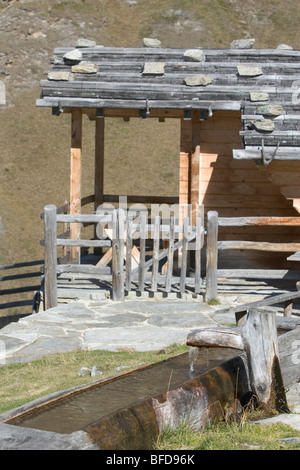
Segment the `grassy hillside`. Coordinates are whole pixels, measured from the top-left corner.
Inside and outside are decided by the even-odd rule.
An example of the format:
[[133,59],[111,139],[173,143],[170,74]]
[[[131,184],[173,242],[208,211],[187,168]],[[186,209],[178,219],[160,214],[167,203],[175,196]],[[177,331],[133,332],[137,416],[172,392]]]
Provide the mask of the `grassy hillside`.
[[[0,110],[0,141],[1,145],[0,162],[0,235],[1,239],[0,264],[4,264],[41,258],[43,253],[38,241],[42,238],[43,227],[39,216],[45,204],[50,203],[61,205],[68,196],[69,184],[70,120],[68,116],[52,117],[50,109],[36,109],[35,100],[40,96],[39,81],[50,66],[50,59],[56,46],[72,46],[80,36],[91,39],[106,46],[142,46],[143,36],[161,39],[163,47],[229,47],[231,41],[238,38],[255,37],[257,48],[273,48],[282,43],[286,43],[297,49],[300,37],[296,2],[289,0],[269,0],[262,2],[254,0],[142,0],[12,0],[8,2],[0,0],[0,79],[6,83],[7,105]],[[106,127],[105,193],[161,194],[170,195],[177,193],[178,156],[178,134],[177,123],[107,121]],[[84,119],[83,196],[93,192],[93,152],[94,124]],[[127,174],[121,175],[115,171],[120,162],[125,163]]]

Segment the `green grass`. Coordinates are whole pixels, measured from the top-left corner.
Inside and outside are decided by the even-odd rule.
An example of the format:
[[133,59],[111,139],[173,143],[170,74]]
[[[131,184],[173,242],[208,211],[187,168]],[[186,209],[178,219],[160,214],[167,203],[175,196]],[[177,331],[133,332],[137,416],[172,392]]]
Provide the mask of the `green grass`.
[[258,450],[278,450],[282,449],[289,450],[300,450],[299,444],[277,442],[277,440],[289,437],[300,437],[300,432],[293,429],[287,425],[277,424],[268,426],[255,424],[250,422],[243,422],[239,423],[218,423],[200,431],[193,431],[188,425],[183,424],[174,429],[168,428],[162,432],[155,447],[158,450]]
[[[138,352],[127,350],[116,352],[105,351],[101,350],[93,351],[76,351],[68,353],[51,355],[47,356],[43,359],[32,361],[28,363],[10,364],[0,367],[0,413],[10,410],[36,399],[54,392],[89,383],[96,380],[115,375],[114,371],[117,366],[128,366],[121,373],[137,368],[142,363],[148,364],[160,361],[174,355],[179,354],[187,350],[187,346],[174,345],[160,351]],[[82,366],[83,367],[91,368],[96,365],[104,374],[95,378],[88,375],[81,377],[77,375]]]

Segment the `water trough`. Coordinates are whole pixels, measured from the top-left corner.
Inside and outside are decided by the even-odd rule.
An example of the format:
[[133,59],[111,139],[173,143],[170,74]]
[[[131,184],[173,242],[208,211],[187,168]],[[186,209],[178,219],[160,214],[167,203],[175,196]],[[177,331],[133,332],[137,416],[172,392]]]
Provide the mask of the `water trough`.
[[80,449],[95,448],[106,450],[128,449],[133,450],[151,449],[159,434],[167,426],[175,426],[185,421],[198,429],[213,421],[224,418],[224,412],[249,392],[246,364],[242,356],[236,356],[237,350],[213,348],[201,350],[191,368],[190,353],[185,353],[154,364],[143,366],[119,376],[97,381],[85,386],[77,387],[50,395],[8,412],[0,416],[0,438],[0,449],[10,448],[37,448],[41,449],[72,448]]

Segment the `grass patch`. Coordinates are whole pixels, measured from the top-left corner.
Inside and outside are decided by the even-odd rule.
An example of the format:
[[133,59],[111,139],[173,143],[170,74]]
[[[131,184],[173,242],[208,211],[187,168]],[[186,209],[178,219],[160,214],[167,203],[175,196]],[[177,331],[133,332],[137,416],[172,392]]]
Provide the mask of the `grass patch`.
[[[143,352],[127,351],[113,352],[100,350],[94,351],[75,351],[70,353],[50,355],[44,358],[27,363],[15,364],[10,364],[0,367],[0,413],[10,410],[43,396],[58,391],[92,382],[96,380],[114,375],[118,375],[113,371],[119,366],[127,366],[120,373],[132,370],[143,364],[154,363],[188,350],[186,345],[174,345],[159,351],[151,351]],[[86,375],[82,377],[78,376],[79,370],[83,367],[91,368],[96,365],[104,374],[98,377],[93,377]]]
[[282,449],[289,450],[300,450],[300,444],[276,442],[280,439],[291,437],[300,437],[300,432],[295,430],[288,426],[281,424],[276,424],[268,426],[259,425],[248,422],[246,423],[218,423],[200,431],[193,431],[190,426],[183,424],[174,429],[168,428],[162,432],[155,446],[156,450],[254,450],[278,450]]
[[220,305],[220,303],[221,303],[219,299],[215,298],[213,298],[209,300],[208,299],[207,304],[212,306],[216,305]]

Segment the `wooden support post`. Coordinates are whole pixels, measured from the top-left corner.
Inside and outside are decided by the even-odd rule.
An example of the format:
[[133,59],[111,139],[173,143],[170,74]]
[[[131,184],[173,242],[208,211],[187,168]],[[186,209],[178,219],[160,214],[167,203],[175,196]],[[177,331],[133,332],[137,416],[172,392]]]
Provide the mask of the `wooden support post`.
[[201,255],[202,241],[201,243],[202,235],[202,221],[201,217],[197,217],[196,220],[196,228],[195,249],[195,294],[199,294],[201,289]]
[[[184,217],[189,216],[190,193],[191,177],[191,165],[192,143],[192,120],[186,120],[182,118],[181,120],[180,141],[180,151],[179,174],[179,225],[183,226]],[[182,249],[179,249],[176,255],[176,263],[180,269],[181,265]],[[182,234],[179,234],[179,240],[183,239],[182,238]]]
[[132,268],[132,251],[133,247],[132,236],[133,229],[132,228],[132,220],[128,219],[127,218],[126,231],[126,284],[126,288],[127,292],[130,292],[131,288]]
[[184,219],[183,232],[183,239],[182,260],[181,268],[180,285],[180,291],[182,294],[185,290],[185,285],[187,270],[188,249],[188,240],[189,238],[188,233],[189,221],[189,217],[185,217]]
[[94,191],[95,197],[94,206],[95,212],[99,206],[103,204],[104,180],[104,116],[96,116],[95,131],[95,172]]
[[124,224],[125,220],[124,211],[120,209],[113,211],[113,228],[112,251],[112,300],[119,301],[124,301]]
[[170,292],[171,288],[172,280],[173,269],[174,253],[174,249],[175,227],[175,218],[171,216],[170,223],[170,228],[168,244],[168,258],[167,265],[166,282],[165,286],[166,292]]
[[153,256],[152,275],[151,288],[152,292],[156,292],[157,288],[157,281],[158,273],[159,261],[158,257],[159,253],[160,237],[160,216],[156,216],[154,221],[153,242]]
[[288,410],[279,359],[279,352],[277,336],[276,315],[261,309],[253,309],[248,312],[246,321],[242,327],[230,328],[216,328],[197,330],[190,333],[187,340],[187,345],[197,347],[219,347],[232,348],[245,351],[247,358],[249,373],[249,380],[250,386],[256,401],[257,406],[268,410],[275,409],[281,412],[288,412]]
[[192,111],[192,144],[191,155],[190,186],[190,193],[191,215],[191,225],[196,225],[197,210],[200,203],[200,139],[200,120],[199,111]]
[[215,211],[209,211],[207,215],[207,244],[206,277],[206,302],[217,298],[217,275],[218,253],[217,243],[218,237],[218,213]]
[[147,220],[145,215],[141,215],[140,232],[140,249],[139,272],[139,291],[142,292],[144,291],[145,273],[145,258],[146,242],[147,232],[146,228]]
[[57,235],[56,214],[56,205],[47,205],[44,209],[44,265],[45,305],[45,310],[57,306],[57,250],[56,239]]
[[[81,177],[82,143],[82,115],[81,110],[77,109],[72,112],[71,146],[71,154],[70,177],[70,214],[80,214],[81,210]],[[80,239],[80,223],[74,223],[70,225],[70,239]],[[71,247],[71,263],[80,263],[80,248],[76,247]]]
[[[103,204],[104,180],[104,116],[96,116],[95,125],[95,157],[94,180],[94,209],[96,213],[98,207]],[[94,251],[95,254],[101,255],[103,249],[99,248],[95,248]],[[95,225],[94,232],[94,238],[97,239],[96,227]]]

